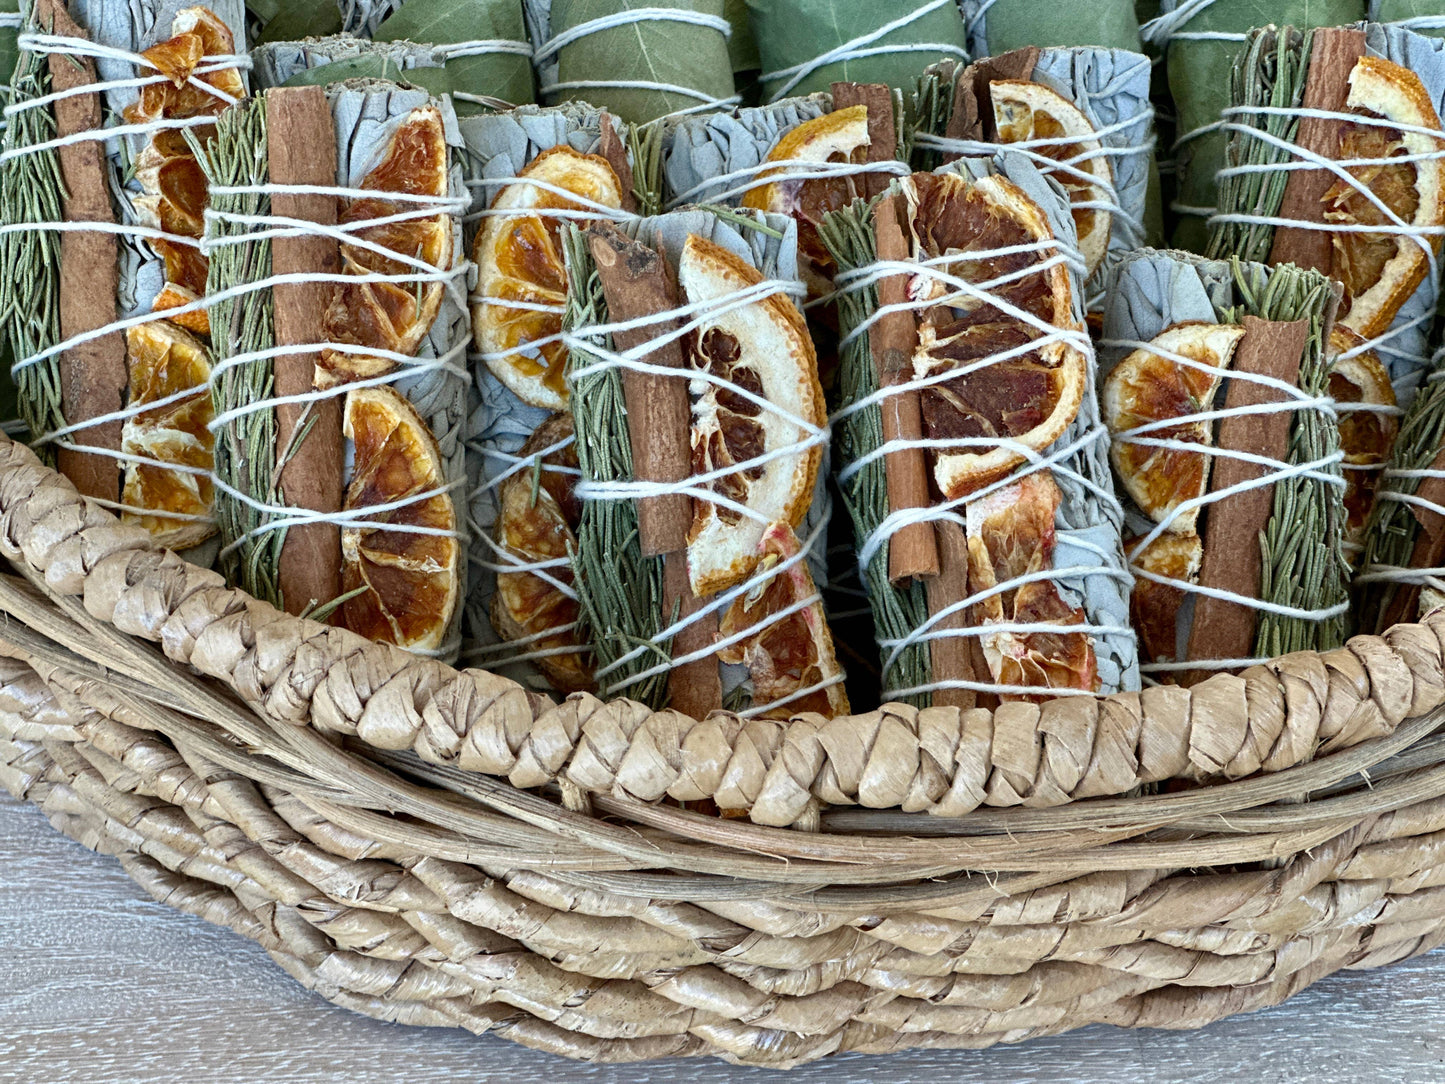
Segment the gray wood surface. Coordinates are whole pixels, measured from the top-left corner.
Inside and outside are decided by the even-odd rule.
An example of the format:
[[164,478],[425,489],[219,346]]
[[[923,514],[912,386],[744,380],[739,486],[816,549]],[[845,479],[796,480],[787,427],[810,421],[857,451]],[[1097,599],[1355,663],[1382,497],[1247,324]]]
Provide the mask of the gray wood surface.
[[1281,1008],[1227,1020],[1198,1032],[1134,1031],[1096,1027],[1048,1040],[978,1052],[916,1052],[888,1057],[845,1056],[783,1074],[732,1067],[713,1060],[588,1067],[529,1051],[495,1038],[380,1023],[331,1006],[294,983],[252,942],[152,902],[110,861],[56,834],[39,812],[0,793],[0,1081],[4,1084],[110,1084],[185,1081],[201,1084],[395,1084],[414,1080],[483,1084],[575,1081],[593,1084],[746,1084],[775,1079],[793,1082],[1031,1082],[1140,1081],[1152,1084],[1247,1081],[1328,1083],[1445,1081],[1445,951],[1386,970],[1332,976]]

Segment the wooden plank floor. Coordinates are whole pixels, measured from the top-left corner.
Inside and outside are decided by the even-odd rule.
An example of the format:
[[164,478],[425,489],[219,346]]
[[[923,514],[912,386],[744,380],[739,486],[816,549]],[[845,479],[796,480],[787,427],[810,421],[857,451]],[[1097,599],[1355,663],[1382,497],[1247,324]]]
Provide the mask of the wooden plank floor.
[[1101,1081],[1353,1084],[1378,1081],[1430,1084],[1445,1080],[1445,950],[1387,970],[1332,976],[1281,1008],[1227,1020],[1199,1032],[1133,1031],[1094,1027],[1056,1038],[983,1052],[919,1052],[886,1057],[846,1056],[783,1074],[741,1069],[712,1060],[587,1067],[461,1031],[411,1028],[377,1022],[333,1007],[291,981],[254,943],[152,902],[110,861],[56,834],[37,811],[0,793],[0,1081],[4,1084],[168,1084],[177,1080],[202,1084],[402,1084],[414,1080],[483,1084],[574,1081],[595,1084],[750,1084],[775,1079],[806,1084],[1013,1081],[1046,1084]]

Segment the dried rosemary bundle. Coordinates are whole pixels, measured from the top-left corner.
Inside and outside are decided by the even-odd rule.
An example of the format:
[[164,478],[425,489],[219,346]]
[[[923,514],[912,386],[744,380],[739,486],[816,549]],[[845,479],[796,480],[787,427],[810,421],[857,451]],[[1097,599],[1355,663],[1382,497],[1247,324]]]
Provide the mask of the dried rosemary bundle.
[[[1302,31],[1289,26],[1252,31],[1232,70],[1225,167],[1219,176],[1218,212],[1210,222],[1208,255],[1312,267],[1346,286],[1337,325],[1358,338],[1331,346],[1385,367],[1400,404],[1407,404],[1429,362],[1428,333],[1441,285],[1430,250],[1440,244],[1430,233],[1445,224],[1445,202],[1416,199],[1383,178],[1414,170],[1418,177],[1404,179],[1409,191],[1424,183],[1419,173],[1440,173],[1445,134],[1433,139],[1426,132],[1440,129],[1440,112],[1445,109],[1445,43],[1394,26],[1368,25]],[[1354,162],[1336,172],[1310,164],[1319,159]],[[1379,233],[1354,230],[1357,224],[1385,225]]]
[[243,587],[278,606],[341,624],[373,639],[450,659],[460,648],[461,601],[466,593],[463,429],[469,408],[464,354],[468,331],[459,217],[467,196],[445,135],[456,128],[447,106],[421,90],[369,80],[327,87],[275,90],[222,118],[204,164],[216,198],[207,239],[213,251],[210,290],[230,295],[215,306],[218,511],[225,537],[224,568]]
[[1325,344],[1337,297],[1333,285],[1317,272],[1146,249],[1124,259],[1106,312],[1101,354],[1103,401],[1116,474],[1128,498],[1125,549],[1136,577],[1131,606],[1146,676],[1192,683],[1215,671],[1297,650],[1327,650],[1342,643],[1348,631],[1347,600],[1349,565],[1343,546],[1346,512],[1338,425],[1328,398],[1330,363]]
[[[824,220],[822,235],[837,265],[842,343],[835,422],[840,486],[855,527],[858,561],[877,627],[884,697],[925,705],[969,707],[995,700],[1135,687],[1135,642],[1128,624],[1119,528],[1123,514],[1112,494],[1094,387],[1093,353],[1084,330],[1072,222],[1066,200],[1025,157],[1005,152],[993,159],[963,159],[932,174],[913,174],[879,200],[835,212]],[[986,305],[998,310],[973,333],[953,322]],[[1005,250],[1029,255],[1006,275],[990,261]],[[972,426],[967,412],[992,419],[993,436]]]

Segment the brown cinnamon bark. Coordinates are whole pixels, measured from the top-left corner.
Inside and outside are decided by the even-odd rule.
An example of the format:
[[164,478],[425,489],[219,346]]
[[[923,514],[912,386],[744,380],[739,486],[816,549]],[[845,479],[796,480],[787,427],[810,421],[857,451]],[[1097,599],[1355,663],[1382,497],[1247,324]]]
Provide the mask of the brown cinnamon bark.
[[[932,525],[936,533],[940,573],[925,582],[929,615],[934,615],[968,596],[968,578],[967,543],[964,529],[952,521],[940,521]],[[979,680],[973,661],[974,651],[979,639],[974,636],[955,636],[929,641],[932,681]],[[931,696],[932,707],[956,707],[966,710],[978,706],[978,692],[968,689],[938,689]],[[968,614],[964,609],[938,621],[933,630],[963,629],[968,627]]]
[[[1315,30],[1302,105],[1306,109],[1342,112],[1346,107],[1350,73],[1366,51],[1365,33],[1358,29],[1326,28]],[[1279,227],[1275,233],[1269,258],[1271,265],[1288,262],[1329,274],[1333,268],[1333,252],[1330,233],[1322,230]],[[1278,215],[1282,218],[1318,223],[1324,221],[1322,197],[1337,178],[1327,170],[1315,168],[1290,171]],[[1337,157],[1338,136],[1342,121],[1306,116],[1301,118],[1295,143],[1300,147],[1329,158]]]
[[608,161],[617,177],[621,187],[621,208],[625,211],[636,213],[638,209],[634,188],[634,173],[627,157],[627,148],[618,131],[619,120],[605,111],[601,117],[599,154]]
[[[64,340],[109,325],[117,319],[117,240],[114,234],[95,232],[63,232],[60,239],[59,334]],[[60,355],[61,410],[68,425],[116,412],[124,405],[128,384],[127,352],[124,334],[118,331],[79,344]],[[62,212],[65,221],[114,222],[103,142],[88,140],[56,148],[63,183]],[[120,494],[120,462],[111,456],[61,449],[57,453],[57,467],[87,496],[115,502]],[[103,128],[101,98],[94,93],[59,99],[54,104],[57,137]],[[97,82],[93,60],[54,53],[47,57],[53,92],[61,92]],[[35,11],[41,26],[56,34],[85,39],[88,35],[69,17],[63,0],[36,0]],[[67,442],[119,452],[122,424],[114,420],[70,433]]]
[[[949,122],[944,133],[948,139],[992,140],[997,138],[988,83],[998,80],[1031,80],[1040,52],[1037,47],[1029,46],[1000,55],[981,59],[969,65],[955,85],[955,96]],[[957,159],[960,155],[952,153],[944,156],[948,160]]]
[[[870,348],[881,389],[907,382],[912,377],[912,362],[918,336],[916,314],[902,309],[882,316],[870,329]],[[925,452],[917,447],[890,453],[884,458],[890,512],[928,506],[932,503]],[[889,541],[889,579],[895,583],[913,577],[939,575],[939,557],[933,529],[927,522],[903,526]],[[917,441],[922,439],[921,399],[917,389],[889,394],[881,403],[884,441]],[[889,194],[875,205],[874,220],[877,256],[880,261],[903,261],[909,257],[909,247],[898,217],[898,197]],[[906,301],[907,275],[893,274],[878,283],[879,308]]]
[[[1272,513],[1273,483],[1251,488],[1209,504],[1204,533],[1204,549],[1199,585],[1257,599],[1260,592],[1263,561],[1260,539]],[[1277,322],[1244,316],[1245,333],[1236,350],[1232,372],[1265,375],[1290,384],[1298,384],[1300,359],[1308,336],[1307,321]],[[1200,595],[1196,600],[1187,649],[1187,660],[1242,658],[1252,656],[1257,612],[1246,605]],[[1218,447],[1283,461],[1286,457],[1292,414],[1286,411],[1225,417],[1219,425]],[[1212,472],[1211,493],[1271,474],[1271,468],[1224,456],[1217,457]],[[1230,380],[1224,404],[1225,409],[1287,401],[1287,394],[1251,381]],[[1209,676],[1213,671],[1188,671],[1183,682],[1190,685]]]
[[[691,408],[685,375],[671,377],[624,370],[622,376],[635,478],[646,481],[680,484],[691,475]],[[677,307],[677,288],[666,259],[650,246],[630,239],[611,223],[590,226],[587,237],[612,322],[623,322],[667,312]],[[664,557],[664,616],[668,619],[676,606],[683,618],[697,611],[703,603],[691,591],[686,564],[687,537],[693,516],[691,499],[680,492],[639,499],[638,505],[639,534],[643,555]],[[717,658],[705,657],[675,668],[669,675],[669,705],[698,719],[721,706],[721,682]],[[673,641],[673,657],[680,658],[709,646],[716,640],[718,618],[711,614],[687,625]],[[613,335],[617,350],[630,350],[677,328],[676,319]],[[681,340],[674,339],[643,356],[647,363],[685,371]]]
[[[890,161],[896,159],[897,145],[893,92],[884,84],[860,84],[848,82],[832,83],[831,92],[834,110],[862,104],[868,109],[868,131],[870,142],[866,156],[866,162]],[[892,179],[888,174],[873,172],[860,175],[858,189],[865,198],[871,198],[885,191]]]
[[[333,396],[302,404],[277,405],[276,452],[281,500],[292,506],[324,512],[339,512],[343,499],[344,445],[341,397]],[[334,125],[324,89],[319,87],[274,88],[266,93],[269,177],[275,185],[336,185],[337,162]],[[285,608],[294,615],[334,600],[341,592],[340,529],[334,522],[289,526],[279,559],[278,580]],[[311,281],[276,285],[273,290],[276,344],[303,346],[324,341],[323,316],[331,300],[334,283]],[[338,241],[315,234],[273,239],[272,261],[275,274],[336,274],[341,269]],[[271,201],[276,215],[331,225],[338,220],[337,198],[333,196],[275,193]],[[307,394],[313,390],[316,355],[312,350],[277,357],[273,365],[277,396]],[[305,438],[296,443],[297,429],[309,424]]]

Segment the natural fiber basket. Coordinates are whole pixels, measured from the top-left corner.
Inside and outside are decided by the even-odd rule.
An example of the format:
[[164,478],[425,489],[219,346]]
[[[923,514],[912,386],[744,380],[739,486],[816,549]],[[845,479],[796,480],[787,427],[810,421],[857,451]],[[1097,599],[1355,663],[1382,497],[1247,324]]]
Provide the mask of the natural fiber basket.
[[[0,779],[82,844],[112,854],[156,898],[256,939],[292,976],[336,1003],[384,1019],[496,1032],[530,1046],[597,1061],[703,1054],[780,1067],[847,1050],[989,1046],[1096,1023],[1182,1028],[1280,1001],[1332,971],[1387,964],[1445,942],[1445,738],[1430,736],[1443,717],[1445,616],[1183,689],[1005,706],[996,712],[898,707],[830,722],[804,715],[785,725],[718,714],[703,722],[579,694],[557,705],[483,671],[457,671],[271,609],[174,556],[88,502],[20,445],[0,442],[0,547],[19,575],[0,575]],[[750,817],[713,818],[658,799],[711,800]]]

